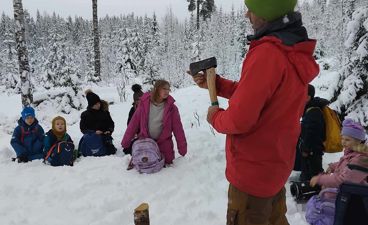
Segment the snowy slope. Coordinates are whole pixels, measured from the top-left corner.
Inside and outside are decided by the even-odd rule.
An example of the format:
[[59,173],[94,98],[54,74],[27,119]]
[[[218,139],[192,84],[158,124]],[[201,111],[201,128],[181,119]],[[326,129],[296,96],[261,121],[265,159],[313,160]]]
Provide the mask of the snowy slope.
[[[142,175],[134,170],[126,171],[130,157],[124,155],[121,151],[120,142],[126,127],[126,122],[131,103],[118,103],[118,96],[115,88],[93,88],[102,99],[114,100],[116,104],[110,106],[110,111],[115,122],[114,142],[119,151],[117,155],[98,158],[80,158],[74,167],[62,167],[56,168],[45,165],[39,160],[24,164],[12,163],[9,158],[14,155],[9,143],[12,131],[19,116],[21,108],[19,96],[0,95],[0,101],[4,104],[0,111],[0,182],[0,224],[23,225],[45,224],[62,225],[66,224],[79,225],[126,225],[133,224],[133,211],[140,203],[145,202],[149,203],[151,224],[182,225],[222,225],[226,223],[227,192],[228,184],[224,176],[225,162],[224,146],[225,136],[217,133],[213,133],[205,119],[209,100],[207,92],[196,87],[191,87],[175,91],[173,95],[179,108],[188,142],[188,154],[175,160],[173,166],[163,169],[160,173],[149,175]],[[291,225],[306,225],[302,205],[295,204],[288,191],[287,203],[288,207],[287,216]],[[79,128],[79,120],[80,112],[65,116],[68,122],[68,132],[77,144],[81,135]],[[46,109],[35,113],[45,130],[50,129],[50,121],[57,114],[51,109]],[[338,159],[338,155],[328,155],[325,164],[329,161]],[[226,100],[220,98],[220,105],[226,106]],[[194,115],[199,114],[199,121]]]

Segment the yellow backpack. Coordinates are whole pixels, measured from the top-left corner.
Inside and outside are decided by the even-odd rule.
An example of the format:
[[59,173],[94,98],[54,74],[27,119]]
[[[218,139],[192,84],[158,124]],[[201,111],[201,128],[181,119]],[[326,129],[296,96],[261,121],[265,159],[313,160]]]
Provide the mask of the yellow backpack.
[[331,153],[341,152],[343,149],[341,142],[341,122],[336,112],[327,106],[324,106],[322,109],[318,107],[312,107],[307,110],[308,111],[313,108],[317,108],[321,110],[324,118],[325,126],[325,130],[326,138],[323,144],[325,148],[324,152]]

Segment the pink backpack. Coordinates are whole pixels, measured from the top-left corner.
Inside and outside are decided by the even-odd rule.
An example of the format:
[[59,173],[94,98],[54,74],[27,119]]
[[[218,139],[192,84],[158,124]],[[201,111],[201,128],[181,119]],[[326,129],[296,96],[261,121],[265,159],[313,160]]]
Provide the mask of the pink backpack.
[[145,139],[140,139],[134,142],[132,148],[132,163],[134,167],[135,168],[141,173],[145,173],[149,174],[158,172],[159,171],[164,167],[165,163],[164,157],[161,153],[157,144],[153,139],[147,138],[143,138]]

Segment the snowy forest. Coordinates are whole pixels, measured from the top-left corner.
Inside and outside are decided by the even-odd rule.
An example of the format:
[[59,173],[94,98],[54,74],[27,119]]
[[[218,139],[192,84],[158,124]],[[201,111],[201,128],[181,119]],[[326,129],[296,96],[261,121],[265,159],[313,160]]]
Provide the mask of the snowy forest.
[[[247,51],[247,41],[246,36],[252,32],[251,26],[245,16],[245,8],[225,12],[216,6],[216,1],[203,1],[202,5],[196,6],[196,1],[188,1],[188,20],[180,21],[172,10],[168,10],[164,17],[158,18],[155,14],[139,17],[133,14],[98,18],[98,32],[101,70],[98,76],[95,71],[95,58],[93,28],[93,21],[78,17],[63,18],[56,13],[50,14],[38,12],[34,18],[24,8],[24,22],[26,47],[28,51],[30,86],[33,97],[32,104],[37,107],[51,105],[66,113],[83,108],[83,92],[86,86],[97,85],[115,86],[122,101],[126,101],[126,92],[133,83],[140,82],[148,87],[157,78],[167,79],[175,89],[192,85],[190,77],[185,73],[191,62],[216,55],[218,64],[217,73],[231,79],[238,79],[241,63]],[[343,115],[347,115],[357,119],[367,128],[368,120],[368,0],[307,0],[300,3],[297,10],[301,12],[310,37],[318,41],[315,57],[319,62],[321,71],[330,71],[337,76],[334,83],[319,83],[315,86],[321,90],[327,90],[330,94],[331,106]],[[15,37],[15,17],[2,13],[0,23],[0,92],[14,94],[22,91]]]

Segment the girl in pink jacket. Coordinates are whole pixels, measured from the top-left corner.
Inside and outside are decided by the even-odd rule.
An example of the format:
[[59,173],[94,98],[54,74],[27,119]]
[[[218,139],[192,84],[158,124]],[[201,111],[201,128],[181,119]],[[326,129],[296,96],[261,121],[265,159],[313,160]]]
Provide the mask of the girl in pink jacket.
[[350,119],[344,120],[341,135],[342,144],[344,148],[344,155],[340,158],[339,162],[329,164],[326,174],[322,174],[315,176],[311,179],[310,184],[312,187],[317,184],[325,188],[335,188],[339,187],[342,183],[346,181],[359,184],[363,184],[367,185],[367,173],[357,170],[352,170],[348,168],[348,164],[356,165],[361,167],[368,168],[368,146],[364,144],[366,133],[363,127],[358,123]]
[[169,95],[170,89],[170,83],[164,80],[156,80],[153,90],[149,93],[145,93],[141,98],[139,105],[132,118],[123,137],[121,144],[124,149],[129,147],[137,132],[139,139],[146,138],[150,138],[156,141],[161,152],[165,159],[165,164],[171,164],[175,157],[173,148],[172,133],[175,135],[179,154],[183,156],[187,153],[187,144],[185,135],[177,106],[174,103],[175,101],[173,97]]

